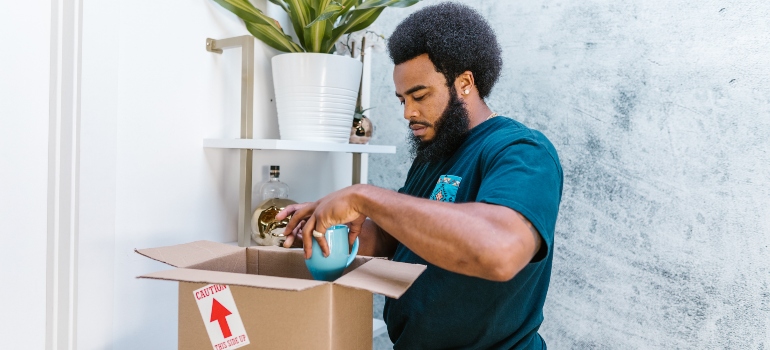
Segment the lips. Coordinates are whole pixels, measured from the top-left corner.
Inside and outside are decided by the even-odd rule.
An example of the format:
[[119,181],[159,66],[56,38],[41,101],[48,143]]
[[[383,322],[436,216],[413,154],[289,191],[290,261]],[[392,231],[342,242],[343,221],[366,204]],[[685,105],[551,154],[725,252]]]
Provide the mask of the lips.
[[412,124],[409,126],[412,131],[414,136],[420,136],[424,135],[427,130],[427,127],[423,125],[417,124]]

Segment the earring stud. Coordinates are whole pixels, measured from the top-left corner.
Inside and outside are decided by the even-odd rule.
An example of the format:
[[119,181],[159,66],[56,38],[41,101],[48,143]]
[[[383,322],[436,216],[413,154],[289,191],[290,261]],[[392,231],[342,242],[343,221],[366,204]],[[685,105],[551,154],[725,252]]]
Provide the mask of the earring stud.
[[466,95],[470,93],[470,90],[469,89],[465,89],[464,91],[464,95],[465,93]]

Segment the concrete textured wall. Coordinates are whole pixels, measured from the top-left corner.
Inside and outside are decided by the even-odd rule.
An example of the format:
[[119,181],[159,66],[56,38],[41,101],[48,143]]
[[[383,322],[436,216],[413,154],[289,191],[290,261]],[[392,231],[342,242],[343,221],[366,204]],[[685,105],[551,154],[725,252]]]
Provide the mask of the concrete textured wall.
[[[504,73],[488,101],[493,110],[512,117],[547,134],[559,152],[565,172],[564,196],[557,226],[554,268],[541,334],[552,349],[770,349],[770,137],[770,2],[763,0],[724,1],[704,0],[678,0],[498,1],[466,0],[492,23],[504,51]],[[402,185],[410,163],[405,144],[406,128],[401,107],[393,95],[392,64],[384,53],[373,58],[372,117],[377,128],[373,143],[399,145],[398,155],[372,155],[370,165],[370,183],[395,190]],[[378,30],[387,36],[406,14],[438,1],[426,0],[409,9],[387,9],[377,22]],[[375,348],[389,348],[386,336],[376,340]]]

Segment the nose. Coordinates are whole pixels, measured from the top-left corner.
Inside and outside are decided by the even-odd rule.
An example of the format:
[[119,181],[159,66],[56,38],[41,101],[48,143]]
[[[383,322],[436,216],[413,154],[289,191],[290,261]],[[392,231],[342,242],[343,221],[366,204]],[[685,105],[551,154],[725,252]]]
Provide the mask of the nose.
[[419,116],[419,113],[416,108],[412,107],[414,106],[407,101],[404,104],[404,119],[406,120],[410,120]]

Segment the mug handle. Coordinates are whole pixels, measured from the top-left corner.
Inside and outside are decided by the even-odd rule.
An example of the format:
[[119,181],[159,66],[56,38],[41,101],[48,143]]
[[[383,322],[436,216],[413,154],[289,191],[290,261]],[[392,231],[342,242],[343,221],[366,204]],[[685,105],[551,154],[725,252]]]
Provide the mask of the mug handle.
[[345,268],[346,267],[348,267],[352,262],[356,256],[358,251],[359,245],[359,239],[360,238],[356,237],[349,256],[346,262]]

